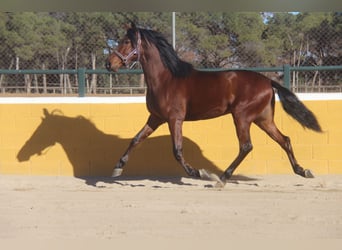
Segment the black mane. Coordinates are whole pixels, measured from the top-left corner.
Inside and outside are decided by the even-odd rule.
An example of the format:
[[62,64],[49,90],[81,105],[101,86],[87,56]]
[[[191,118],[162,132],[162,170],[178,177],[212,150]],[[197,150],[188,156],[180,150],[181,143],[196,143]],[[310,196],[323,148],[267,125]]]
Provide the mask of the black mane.
[[[154,45],[155,45],[159,52],[163,65],[168,69],[169,69],[173,76],[178,77],[185,77],[189,75],[193,68],[192,64],[191,64],[180,59],[171,45],[161,33],[152,30],[142,29],[138,29],[140,33],[142,40],[146,39],[145,40]],[[126,32],[128,37],[135,45],[137,42],[136,35],[133,29],[131,29]]]

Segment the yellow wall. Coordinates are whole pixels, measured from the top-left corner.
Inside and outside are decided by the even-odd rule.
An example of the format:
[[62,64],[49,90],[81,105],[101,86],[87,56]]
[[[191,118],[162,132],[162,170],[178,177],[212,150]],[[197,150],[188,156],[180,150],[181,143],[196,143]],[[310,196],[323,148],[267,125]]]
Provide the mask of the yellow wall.
[[[123,103],[59,103],[33,103],[14,104],[1,102],[0,107],[0,174],[44,175],[63,176],[109,176],[116,162],[127,147],[130,140],[145,123],[148,115],[144,103],[127,104]],[[342,139],[341,120],[342,100],[305,101],[306,105],[316,114],[325,133],[320,134],[304,129],[296,122],[284,113],[278,101],[276,105],[276,123],[281,131],[290,137],[297,160],[304,168],[308,168],[317,174],[342,174]],[[183,129],[184,137],[184,155],[187,161],[196,168],[206,168],[214,172],[219,173],[228,166],[237,153],[237,140],[231,116],[227,115],[216,119],[185,123]],[[173,158],[171,143],[167,126],[163,125],[145,142],[132,153],[130,160],[125,169],[124,174],[129,175],[159,176],[163,175],[174,176],[184,175],[183,171]],[[279,146],[264,134],[260,129],[253,125],[251,132],[254,149],[237,170],[235,174],[288,174],[293,172],[286,155]],[[48,110],[48,115],[44,114],[44,109]]]

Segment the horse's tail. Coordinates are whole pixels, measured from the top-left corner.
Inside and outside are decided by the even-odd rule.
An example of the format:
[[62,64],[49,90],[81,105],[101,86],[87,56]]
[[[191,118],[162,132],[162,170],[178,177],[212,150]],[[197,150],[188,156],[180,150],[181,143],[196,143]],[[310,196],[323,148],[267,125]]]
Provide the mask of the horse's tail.
[[284,110],[292,117],[296,120],[303,126],[313,130],[317,132],[322,132],[322,130],[315,116],[297,97],[297,96],[288,89],[284,87],[278,83],[274,81],[271,82],[273,88],[277,89],[277,92],[281,103]]

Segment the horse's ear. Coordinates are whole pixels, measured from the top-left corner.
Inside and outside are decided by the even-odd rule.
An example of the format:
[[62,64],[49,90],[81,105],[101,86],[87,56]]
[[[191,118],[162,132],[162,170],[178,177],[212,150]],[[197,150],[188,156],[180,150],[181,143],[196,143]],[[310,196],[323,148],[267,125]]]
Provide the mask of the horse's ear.
[[134,22],[132,20],[131,23],[131,28],[134,30],[138,29],[137,28]]
[[130,21],[130,23],[125,25],[126,30],[127,30],[131,29],[135,31],[137,29],[135,23],[132,21]]

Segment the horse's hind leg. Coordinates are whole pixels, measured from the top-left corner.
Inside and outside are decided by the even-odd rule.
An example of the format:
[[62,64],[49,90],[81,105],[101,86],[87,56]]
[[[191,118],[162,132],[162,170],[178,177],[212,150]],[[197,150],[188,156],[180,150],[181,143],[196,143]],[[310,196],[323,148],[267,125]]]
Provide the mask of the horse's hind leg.
[[123,170],[124,165],[127,163],[129,156],[130,152],[140,143],[156,130],[160,125],[164,123],[164,122],[157,118],[151,115],[150,115],[146,124],[131,141],[129,146],[114,168],[112,175],[112,177],[116,177],[121,175]]
[[308,169],[304,169],[298,164],[293,152],[290,140],[290,138],[282,134],[278,129],[275,124],[273,120],[273,118],[269,118],[265,119],[261,119],[255,122],[259,127],[263,130],[274,140],[285,150],[289,159],[294,172],[299,175],[303,177],[309,178],[313,178],[314,177],[310,170]]

